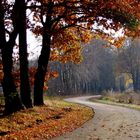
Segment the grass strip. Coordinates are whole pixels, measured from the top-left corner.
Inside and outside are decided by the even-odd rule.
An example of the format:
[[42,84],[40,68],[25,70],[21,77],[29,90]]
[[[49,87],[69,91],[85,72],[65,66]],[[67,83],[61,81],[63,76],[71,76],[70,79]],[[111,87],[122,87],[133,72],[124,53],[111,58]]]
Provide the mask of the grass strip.
[[92,99],[88,99],[93,102],[101,103],[105,104],[118,106],[125,107],[133,109],[138,110],[140,111],[140,105],[130,104],[118,103],[108,100],[101,99],[97,99],[91,98]]

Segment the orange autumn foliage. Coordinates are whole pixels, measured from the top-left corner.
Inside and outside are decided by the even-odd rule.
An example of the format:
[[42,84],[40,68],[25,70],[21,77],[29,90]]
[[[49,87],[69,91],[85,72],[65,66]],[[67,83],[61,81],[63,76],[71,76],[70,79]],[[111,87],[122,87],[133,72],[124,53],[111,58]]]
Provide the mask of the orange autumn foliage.
[[53,38],[55,39],[53,39],[51,48],[52,48],[50,59],[50,61],[59,61],[63,63],[65,63],[69,61],[76,63],[80,63],[82,59],[81,53],[83,46],[82,44],[84,44],[88,42],[92,39],[93,35],[92,34],[89,30],[83,30],[85,29],[77,30],[79,29],[72,27],[74,28],[68,28],[70,29],[63,30],[59,33],[54,35]]
[[[30,86],[33,87],[34,85],[34,78],[36,71],[36,69],[38,68],[33,67],[29,68],[29,74]],[[54,71],[48,71],[45,77],[45,79],[44,83],[47,83],[49,79],[56,78],[59,76],[58,72]],[[16,85],[18,88],[20,85],[20,76],[19,78],[20,73],[18,69],[17,71],[13,72],[13,75],[15,79]],[[44,90],[47,90],[48,88],[47,84],[44,85]]]
[[[53,3],[51,16],[52,20],[52,30],[51,54],[50,61],[59,61],[65,63],[69,61],[76,63],[80,63],[82,59],[81,53],[82,49],[82,44],[89,42],[92,38],[96,38],[98,35],[102,38],[108,41],[112,45],[116,46],[118,48],[122,47],[125,37],[115,39],[112,37],[101,32],[97,29],[95,33],[91,33],[92,27],[94,22],[98,23],[98,25],[103,25],[107,29],[113,29],[116,31],[123,27],[126,35],[136,37],[140,36],[140,22],[139,24],[140,16],[140,1],[136,0],[96,0],[98,1],[85,0],[81,1],[77,0],[52,0],[51,2]],[[33,85],[36,68],[29,68],[30,81],[31,85]],[[37,35],[42,34],[42,27],[38,24],[37,26],[33,26],[32,31]],[[36,12],[33,17],[34,22],[41,22],[39,12]],[[57,77],[59,74],[52,74],[49,71],[45,78],[46,82],[47,80],[53,77]],[[12,73],[16,79],[17,86],[19,86],[19,71]],[[48,0],[44,0],[42,1],[45,13],[46,9],[45,5],[48,5],[50,1]],[[0,79],[2,79],[3,74],[0,70]],[[108,19],[113,21],[109,24],[107,23]],[[68,25],[68,28],[65,28],[64,25]]]

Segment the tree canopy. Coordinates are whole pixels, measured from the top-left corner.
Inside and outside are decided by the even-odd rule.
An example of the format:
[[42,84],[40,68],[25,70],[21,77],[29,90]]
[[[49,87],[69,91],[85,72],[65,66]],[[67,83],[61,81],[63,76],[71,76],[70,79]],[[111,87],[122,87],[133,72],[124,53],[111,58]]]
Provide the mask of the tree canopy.
[[[6,105],[7,108],[11,107],[12,109],[10,113],[20,109],[21,105],[16,109],[14,109],[16,104],[20,104],[20,101],[17,93],[17,89],[15,83],[15,78],[13,75],[13,60],[12,55],[17,36],[19,35],[18,43],[19,45],[20,75],[20,92],[21,98],[23,105],[27,108],[32,106],[30,85],[29,81],[34,82],[34,105],[43,105],[43,93],[44,81],[52,76],[48,76],[46,77],[46,73],[48,70],[48,65],[49,61],[59,61],[65,63],[69,61],[75,62],[77,63],[81,62],[81,54],[82,46],[88,42],[93,38],[97,38],[99,37],[105,39],[109,41],[110,45],[114,45],[119,48],[121,47],[126,35],[128,36],[137,37],[139,36],[140,24],[140,1],[136,0],[68,0],[22,0],[8,1],[0,0],[0,31],[1,35],[0,40],[0,44],[2,56],[3,74],[4,72],[3,82],[3,86]],[[28,63],[27,56],[28,58],[27,45],[27,29],[33,32],[37,36],[35,37],[41,36],[42,43],[41,48],[41,52],[38,61],[38,65],[36,69],[28,70]],[[111,30],[117,31],[122,29],[124,36],[121,38],[114,39],[112,35]],[[36,74],[35,75],[34,78],[28,77],[34,74],[30,74],[31,72]],[[53,72],[54,76],[57,76],[57,73]],[[105,30],[109,32],[105,34]],[[14,107],[12,101],[12,99],[14,103]],[[16,100],[14,99],[16,96]]]

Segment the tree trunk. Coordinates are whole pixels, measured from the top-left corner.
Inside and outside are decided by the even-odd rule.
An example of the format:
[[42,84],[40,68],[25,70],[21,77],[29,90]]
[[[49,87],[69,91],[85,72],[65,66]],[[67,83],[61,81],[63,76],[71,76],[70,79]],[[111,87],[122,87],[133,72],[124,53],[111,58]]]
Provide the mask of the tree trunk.
[[[34,90],[34,105],[39,106],[44,104],[43,98],[43,94],[44,82],[46,73],[49,60],[50,56],[51,39],[51,29],[52,23],[51,23],[53,6],[53,2],[49,0],[47,8],[47,12],[45,22],[43,22],[43,30],[42,39],[43,37],[42,42],[42,48],[40,56],[39,55],[38,66],[37,71],[35,75]],[[42,15],[42,19],[43,17],[45,15]]]
[[12,74],[12,67],[13,63],[12,58],[13,46],[15,45],[15,41],[17,34],[17,32],[13,31],[8,42],[6,42],[5,35],[4,18],[4,13],[3,8],[1,0],[0,2],[0,34],[1,34],[0,41],[0,46],[2,50],[2,55],[3,71],[4,75],[2,84],[3,88],[4,95],[5,99],[5,109],[4,114],[7,115],[12,114],[14,112],[21,110],[23,108],[21,103],[20,100],[19,96],[16,90],[16,88]]
[[135,92],[139,92],[140,90],[140,76],[139,72],[140,74],[139,70],[138,65],[132,72],[132,73],[133,87]]
[[26,108],[28,108],[32,107],[31,93],[29,80],[28,69],[28,62],[27,45],[26,28],[26,7],[25,0],[17,0],[19,1],[18,5],[19,3],[19,14],[20,18],[19,23],[19,47],[20,63],[20,92],[22,101]]
[[17,92],[16,88],[12,74],[11,67],[11,63],[10,59],[11,61],[8,51],[11,52],[9,50],[7,51],[8,50],[4,49],[2,51],[3,64],[3,68],[4,76],[2,84],[3,85],[3,89],[5,100],[5,109],[4,114],[7,115],[11,114],[12,113],[20,110],[23,109],[19,96]]
[[[137,73],[137,91],[140,92],[140,71],[138,67],[138,73]],[[138,66],[139,67],[139,66]]]
[[38,66],[37,71],[35,75],[34,91],[34,105],[39,106],[44,104],[43,99],[43,90],[45,77],[46,73],[49,60],[50,54],[50,50],[51,36],[49,34],[45,34],[45,30],[43,36],[42,47],[41,54],[38,61]]

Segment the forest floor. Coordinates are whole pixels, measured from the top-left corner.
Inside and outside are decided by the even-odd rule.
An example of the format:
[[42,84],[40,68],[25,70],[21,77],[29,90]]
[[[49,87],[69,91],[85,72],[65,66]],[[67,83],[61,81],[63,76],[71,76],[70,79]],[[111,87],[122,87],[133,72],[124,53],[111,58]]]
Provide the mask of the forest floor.
[[45,104],[47,105],[40,107],[34,107],[34,108],[21,111],[6,117],[0,117],[0,140],[45,140],[50,139],[54,137],[59,136],[67,132],[73,131],[74,130],[93,117],[94,113],[92,109],[88,107],[82,106],[77,104],[69,103],[63,101],[57,98],[53,98],[51,99],[46,99]]
[[89,121],[74,131],[66,134],[62,136],[52,139],[53,140],[140,140],[140,111],[135,110],[124,107],[111,105],[108,105],[100,103],[90,102],[89,99],[94,96],[90,96],[88,97],[83,97],[71,98],[67,99],[67,101],[72,102],[83,104],[90,107],[94,108],[95,114],[94,118]]

